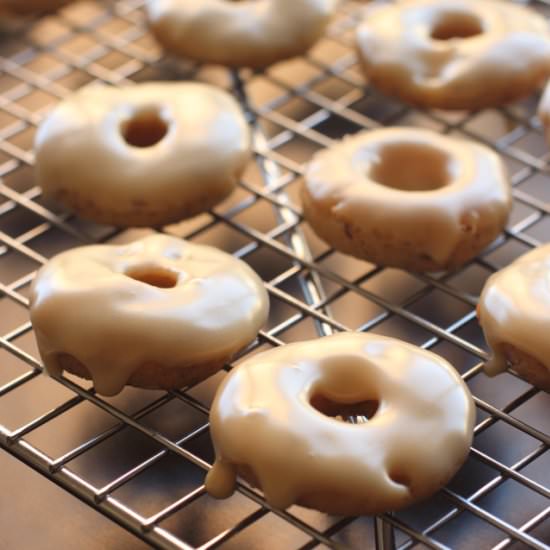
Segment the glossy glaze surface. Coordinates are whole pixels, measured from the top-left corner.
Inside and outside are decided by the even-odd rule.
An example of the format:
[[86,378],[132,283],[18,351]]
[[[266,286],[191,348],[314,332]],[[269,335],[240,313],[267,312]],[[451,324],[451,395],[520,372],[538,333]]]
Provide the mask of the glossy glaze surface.
[[500,348],[504,344],[510,344],[533,357],[550,370],[550,340],[548,336],[550,328],[550,244],[539,247],[520,257],[510,265],[494,274],[488,279],[480,298],[478,310],[479,319],[487,341],[493,352],[493,356],[485,366],[486,374],[495,375],[506,370],[506,359]]
[[169,50],[179,55],[206,62],[257,67],[262,67],[279,60],[303,53],[321,37],[335,8],[336,0],[252,0],[237,2],[230,2],[223,0],[148,0],[146,4],[151,27],[158,40]]
[[[60,374],[59,354],[70,354],[87,367],[100,394],[113,395],[119,392],[134,372],[145,363],[156,363],[169,366],[191,365],[229,356],[253,340],[268,315],[268,297],[261,280],[245,263],[215,248],[192,244],[173,237],[157,234],[124,246],[94,245],[72,249],[55,257],[39,271],[32,288],[31,318],[42,358],[49,373]],[[159,274],[173,283],[173,287],[163,288],[130,277],[128,273],[143,278],[149,272],[151,280],[159,280]]]
[[[305,179],[305,190],[314,202],[329,209],[335,220],[360,226],[365,235],[396,235],[441,264],[446,263],[462,238],[465,226],[469,224],[473,233],[482,220],[485,226],[500,228],[505,224],[512,204],[511,191],[507,174],[502,160],[487,147],[476,143],[445,136],[429,130],[401,127],[366,131],[345,138],[331,147],[316,154],[309,165]],[[384,184],[376,180],[383,174]]]
[[[179,83],[157,82],[125,87],[94,86],[85,88],[64,99],[41,124],[35,137],[36,179],[46,194],[69,206],[85,217],[114,225],[154,226],[179,220],[204,210],[218,202],[233,190],[250,156],[250,132],[241,108],[229,94],[213,86],[189,82]],[[134,139],[154,141],[150,144],[137,146],[128,142],[128,132],[133,127]]]
[[[474,407],[469,391],[451,365],[436,355],[397,340],[370,334],[347,333],[280,347],[247,360],[228,375],[218,392],[211,411],[211,434],[216,448],[216,463],[207,476],[206,488],[215,497],[227,497],[234,491],[237,472],[246,470],[262,489],[268,502],[277,508],[286,508],[298,502],[332,511],[351,513],[350,503],[357,513],[375,513],[398,508],[434,492],[448,481],[465,459],[471,442],[474,417]],[[377,403],[377,410],[367,423],[361,424],[346,423],[324,414],[310,403],[327,399],[345,406],[367,401]],[[332,494],[336,502],[326,504]]]
[[374,5],[367,10],[364,20],[357,30],[357,42],[367,75],[373,78],[387,94],[395,94],[413,102],[445,108],[468,109],[505,102],[519,95],[527,94],[546,76],[550,75],[550,35],[548,25],[544,18],[529,8],[510,2],[495,0],[403,0],[387,5]]

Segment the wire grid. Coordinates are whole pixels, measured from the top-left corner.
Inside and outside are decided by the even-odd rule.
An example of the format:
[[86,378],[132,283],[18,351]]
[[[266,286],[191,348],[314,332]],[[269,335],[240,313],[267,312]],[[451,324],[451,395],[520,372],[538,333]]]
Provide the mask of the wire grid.
[[[306,57],[279,64],[265,72],[231,71],[165,59],[146,31],[141,0],[78,3],[48,17],[27,22],[15,33],[3,37],[0,46],[0,288],[0,447],[157,548],[333,548],[547,548],[550,540],[548,395],[529,386],[511,372],[489,381],[480,371],[486,356],[485,345],[475,319],[476,298],[487,276],[532,247],[548,241],[550,185],[547,146],[535,114],[536,96],[502,110],[462,113],[416,110],[381,96],[364,84],[352,47],[353,30],[364,6],[354,2],[343,2],[325,38]],[[198,79],[231,89],[240,100],[254,129],[256,158],[243,177],[239,190],[221,206],[190,221],[162,228],[165,232],[222,247],[247,261],[263,276],[273,304],[269,324],[235,363],[256,352],[299,339],[346,330],[363,330],[399,337],[445,356],[456,366],[474,394],[478,416],[474,444],[467,462],[453,482],[426,503],[377,518],[334,518],[295,507],[285,512],[271,509],[258,492],[242,484],[233,498],[218,503],[206,496],[202,480],[214,457],[208,435],[207,408],[225,371],[194,388],[164,393],[127,389],[120,398],[101,399],[83,382],[71,376],[54,380],[43,377],[28,318],[28,288],[38,267],[56,252],[84,243],[128,241],[140,234],[86,223],[44,200],[32,177],[32,138],[37,124],[57,101],[75,89],[94,81],[119,84],[152,79]],[[358,129],[401,124],[427,127],[483,142],[502,154],[513,178],[515,206],[508,230],[479,257],[456,273],[421,275],[381,268],[340,255],[319,241],[302,221],[297,194],[305,164],[313,152]],[[550,2],[536,1],[530,4],[548,17]],[[70,415],[86,425],[75,431]]]

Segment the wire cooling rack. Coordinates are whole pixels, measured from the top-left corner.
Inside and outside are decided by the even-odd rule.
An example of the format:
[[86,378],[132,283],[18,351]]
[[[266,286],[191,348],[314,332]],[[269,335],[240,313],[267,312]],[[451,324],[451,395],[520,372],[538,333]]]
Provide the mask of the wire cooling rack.
[[[151,545],[160,548],[400,548],[547,548],[550,540],[549,397],[510,373],[489,380],[480,370],[487,351],[475,317],[476,298],[487,276],[529,249],[550,240],[550,157],[536,113],[537,96],[503,109],[474,113],[422,112],[381,96],[364,83],[353,49],[353,30],[365,4],[343,2],[325,38],[305,57],[281,63],[261,73],[202,67],[164,57],[146,30],[142,0],[122,0],[118,2],[78,2],[48,17],[21,22],[0,38],[0,447]],[[55,253],[88,242],[128,242],[143,233],[87,224],[44,199],[34,183],[32,141],[37,124],[59,99],[94,80],[115,84],[163,79],[207,81],[232,91],[241,102],[255,131],[255,154],[237,192],[219,207],[190,221],[162,228],[164,232],[223,248],[248,262],[263,278],[273,303],[269,323],[242,357],[292,341],[345,330],[362,330],[398,337],[443,355],[457,367],[473,392],[478,412],[475,439],[468,461],[453,481],[429,501],[380,518],[337,518],[295,507],[283,512],[270,509],[259,493],[243,485],[231,499],[218,502],[206,495],[202,481],[214,458],[208,432],[208,407],[225,371],[194,388],[166,393],[127,389],[115,399],[98,398],[86,383],[71,377],[55,380],[43,376],[28,317],[28,289],[37,269]],[[354,260],[325,247],[302,221],[297,194],[305,164],[314,152],[346,134],[383,125],[412,125],[477,140],[501,152],[513,179],[515,204],[508,230],[479,257],[454,274],[415,275]],[[550,1],[530,3],[545,16],[550,15]],[[2,494],[2,509],[14,495]]]

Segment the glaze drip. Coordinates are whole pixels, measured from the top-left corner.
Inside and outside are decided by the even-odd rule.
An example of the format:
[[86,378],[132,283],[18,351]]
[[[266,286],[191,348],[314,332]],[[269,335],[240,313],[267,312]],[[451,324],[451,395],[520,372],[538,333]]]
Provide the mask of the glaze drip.
[[197,245],[166,235],[156,234],[127,245],[94,245],[72,249],[53,258],[39,272],[32,286],[31,318],[42,358],[48,372],[59,375],[62,370],[58,355],[65,354],[75,358],[88,369],[98,393],[109,396],[118,393],[137,369],[148,363],[177,367],[199,364],[229,356],[252,340],[267,317],[268,307],[267,294],[259,277],[242,261],[211,247]]
[[550,245],[544,245],[533,250],[519,258],[507,267],[492,275],[487,281],[480,298],[478,309],[478,316],[486,339],[493,353],[492,357],[485,365],[484,370],[488,375],[493,376],[504,371],[507,366],[506,359],[501,350],[502,344],[510,344],[534,357],[550,370],[550,341],[548,337],[550,326]]
[[[435,355],[396,340],[368,334],[341,334],[312,341],[287,345],[256,356],[242,363],[229,374],[218,391],[210,414],[211,432],[216,452],[216,462],[206,479],[207,492],[218,498],[225,498],[233,492],[238,474],[262,489],[268,502],[276,508],[285,508],[297,503],[334,513],[368,513],[399,508],[434,491],[453,475],[466,456],[472,436],[474,409],[470,394],[461,379],[447,362]],[[378,409],[366,424],[354,424],[342,422],[319,411],[311,403],[311,397],[320,393],[337,403],[352,404],[368,401],[378,401]],[[343,496],[336,500],[329,495]]]
[[482,217],[485,225],[492,228],[504,225],[512,204],[510,186],[504,165],[498,156],[488,148],[478,144],[438,134],[432,131],[402,127],[379,129],[349,136],[329,148],[317,153],[308,167],[305,184],[305,192],[317,206],[330,205],[330,215],[339,222],[359,225],[364,235],[388,235],[394,238],[405,236],[413,250],[421,251],[441,265],[446,264],[464,235],[465,220],[475,229],[477,220]]

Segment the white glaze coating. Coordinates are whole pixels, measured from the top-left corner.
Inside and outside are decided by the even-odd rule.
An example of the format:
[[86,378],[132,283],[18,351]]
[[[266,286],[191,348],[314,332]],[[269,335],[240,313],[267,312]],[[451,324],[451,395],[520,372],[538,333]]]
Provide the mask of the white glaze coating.
[[[550,33],[546,20],[534,11],[518,4],[496,0],[404,0],[368,10],[357,32],[357,42],[367,75],[388,94],[395,94],[406,100],[436,107],[472,109],[505,102],[530,92],[546,76],[550,76]],[[442,21],[448,22],[448,28],[466,28],[475,20],[483,32],[474,36],[442,40],[432,38],[432,33]]]
[[[250,131],[239,105],[229,94],[212,86],[199,83],[165,83],[140,84],[121,88],[98,86],[84,88],[62,101],[39,127],[35,140],[36,162],[36,177],[44,192],[78,210],[80,214],[98,221],[121,225],[158,225],[177,221],[213,205],[232,191],[250,156]],[[149,112],[157,113],[167,127],[167,134],[155,144],[148,147],[138,147],[128,144],[123,135],[123,128],[138,115]]]
[[548,336],[550,329],[550,245],[543,245],[522,256],[505,268],[495,273],[487,280],[481,295],[478,308],[478,317],[487,341],[494,355],[485,365],[485,372],[489,375],[499,374],[506,369],[506,359],[501,350],[502,344],[510,344],[533,357],[550,370],[550,340]]
[[[230,356],[253,340],[267,318],[268,298],[260,278],[244,262],[212,247],[197,245],[166,235],[156,234],[127,245],[93,245],[76,248],[55,256],[39,272],[32,286],[31,297],[31,317],[41,355],[48,373],[59,374],[61,369],[56,357],[61,353],[73,356],[89,369],[98,393],[111,396],[119,392],[136,369],[148,362],[177,367],[199,363]],[[125,274],[137,268],[160,268],[175,274],[178,283],[172,288],[160,288],[131,278]]]
[[148,0],[146,6],[152,29],[159,41],[168,49],[179,55],[200,61],[235,66],[263,67],[279,60],[302,54],[322,36],[335,6],[335,0],[248,0],[237,2],[222,0]]
[[[368,513],[399,508],[414,500],[426,497],[448,481],[466,458],[472,438],[474,407],[468,389],[454,369],[443,359],[432,353],[397,340],[375,335],[354,333],[336,335],[310,341],[286,345],[253,357],[237,367],[228,375],[219,389],[211,410],[210,428],[216,451],[216,463],[206,478],[206,488],[211,495],[221,498],[229,496],[234,491],[237,466],[252,470],[270,505],[285,509],[308,495],[334,495],[345,506],[347,501],[357,503],[355,513]],[[340,403],[350,404],[366,400],[379,400],[378,412],[365,424],[344,423],[324,415],[309,404],[316,393]],[[406,486],[390,478],[406,480]]]
[[[440,264],[445,265],[463,236],[464,215],[468,218],[468,223],[475,228],[481,218],[490,226],[501,228],[505,223],[512,204],[511,191],[504,164],[496,154],[483,145],[438,134],[430,130],[396,127],[363,132],[345,138],[331,147],[316,154],[308,168],[305,179],[305,189],[315,203],[326,204],[333,219],[358,224],[365,234],[392,235],[410,243],[413,249],[423,252]],[[400,179],[407,175],[395,170],[395,188],[381,184],[373,179],[373,173],[385,152],[399,148],[403,149],[403,158],[407,158],[407,168],[412,172],[420,171],[425,182],[436,181],[443,176],[449,180],[443,187],[422,191],[399,189],[404,186]],[[424,149],[431,154],[440,154],[448,159],[442,164],[425,160]],[[402,167],[398,153],[395,159],[386,161]]]

